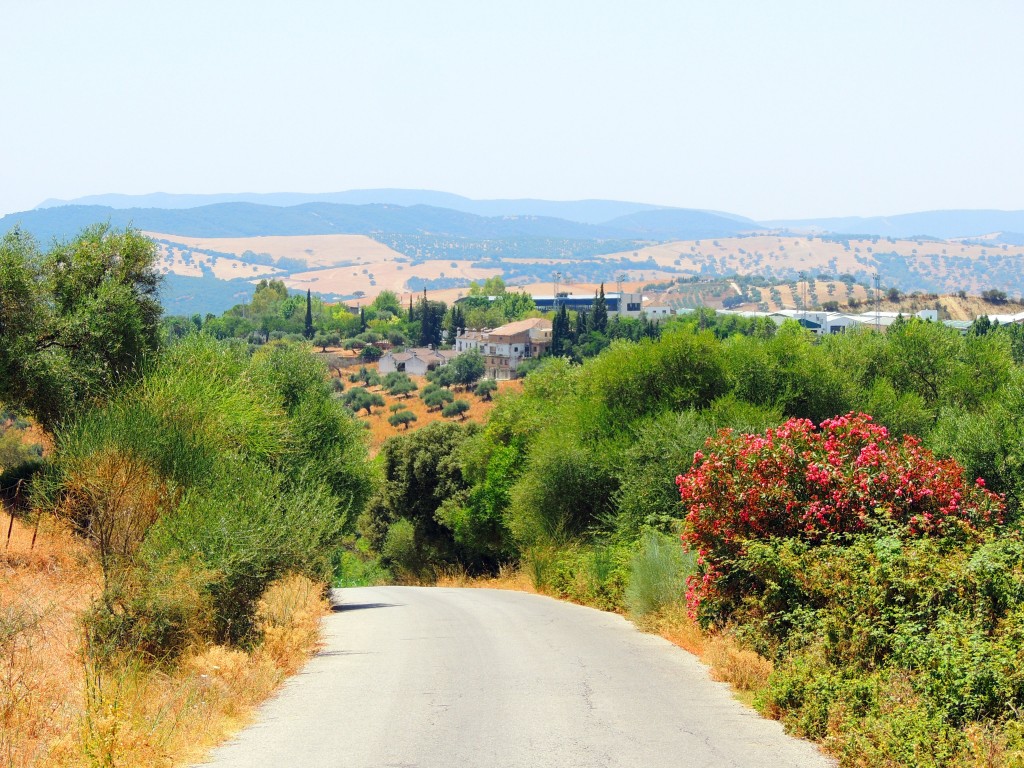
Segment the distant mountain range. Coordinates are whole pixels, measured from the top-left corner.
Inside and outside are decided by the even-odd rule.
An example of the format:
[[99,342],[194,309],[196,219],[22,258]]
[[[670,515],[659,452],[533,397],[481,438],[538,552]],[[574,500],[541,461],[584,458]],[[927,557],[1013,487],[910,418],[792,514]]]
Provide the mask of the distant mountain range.
[[846,217],[811,219],[766,221],[761,224],[768,228],[850,234],[864,234],[908,238],[921,236],[941,239],[978,238],[999,233],[1004,235],[1007,242],[1013,244],[1014,233],[1024,233],[1024,211],[974,210],[941,210],[904,214],[882,217]]
[[740,233],[769,230],[871,235],[888,237],[983,238],[1014,244],[1024,238],[1024,211],[972,210],[929,211],[880,217],[845,217],[759,221],[728,212],[677,208],[614,200],[553,201],[534,199],[477,200],[433,190],[375,189],[318,194],[288,193],[97,195],[68,200],[48,199],[33,210],[0,217],[0,233],[18,224],[43,240],[69,236],[88,223],[103,221],[173,234],[210,237],[307,234],[375,234],[434,235],[483,239],[531,238],[681,240],[732,236]]
[[[129,225],[145,230],[184,236],[207,237],[239,237],[276,235],[361,234],[370,235],[424,235],[493,240],[528,238],[553,238],[573,240],[672,240],[730,236],[760,228],[753,220],[702,211],[682,209],[649,209],[623,214],[599,224],[525,213],[484,216],[452,209],[425,205],[309,203],[284,207],[243,202],[227,202],[190,208],[118,208],[94,205],[73,205],[40,208],[0,218],[0,233],[17,226],[43,240],[69,237],[90,223],[107,221],[118,227]],[[608,212],[620,204],[609,202]]]
[[[250,203],[267,206],[290,207],[311,203],[329,203],[349,205],[431,206],[487,217],[506,216],[533,216],[559,218],[581,223],[600,224],[641,211],[663,210],[667,206],[609,200],[552,201],[536,199],[510,199],[476,200],[450,193],[430,190],[388,189],[370,189],[318,194],[310,193],[171,194],[157,193],[142,195],[109,194],[88,196],[69,200],[49,199],[38,205],[36,209],[73,205],[93,205],[118,209],[135,208],[185,209],[225,203]],[[757,223],[745,217],[714,211],[704,211],[752,225]]]

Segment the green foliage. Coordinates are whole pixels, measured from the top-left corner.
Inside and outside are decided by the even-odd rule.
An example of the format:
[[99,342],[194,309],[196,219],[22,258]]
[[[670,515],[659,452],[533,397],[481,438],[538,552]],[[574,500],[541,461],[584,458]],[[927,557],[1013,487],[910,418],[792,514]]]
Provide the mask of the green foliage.
[[397,294],[393,291],[385,289],[378,294],[371,305],[377,317],[386,312],[395,317],[399,317],[402,313],[402,309]]
[[0,471],[7,470],[40,457],[42,453],[41,445],[27,443],[23,431],[16,429],[0,429]]
[[938,453],[951,456],[963,465],[969,477],[984,477],[989,488],[995,492],[1005,494],[1010,518],[1019,519],[1024,501],[1024,456],[1020,449],[1024,442],[1024,372],[1016,368],[1007,386],[1000,389],[1000,396],[987,400],[979,409],[971,409],[962,404],[943,408],[929,438],[929,443]]
[[360,429],[332,398],[325,368],[303,347],[268,346],[251,358],[240,347],[221,344],[206,335],[191,335],[173,347],[143,379],[102,407],[90,409],[57,434],[57,452],[45,475],[34,484],[35,501],[68,516],[101,549],[106,588],[88,623],[93,642],[109,651],[137,651],[156,659],[176,655],[196,636],[224,642],[247,642],[253,638],[253,617],[257,600],[270,581],[292,570],[325,580],[332,572],[331,556],[369,496],[370,481]]
[[463,353],[454,358],[451,362],[439,370],[443,378],[442,384],[455,384],[465,386],[471,385],[483,376],[485,368],[483,356],[477,348]]
[[464,414],[470,409],[470,405],[467,401],[459,399],[447,404],[442,407],[442,416],[446,418],[456,417],[457,416],[461,419],[465,419]]
[[366,409],[367,415],[371,415],[373,407],[383,407],[385,404],[383,397],[377,393],[371,392],[363,387],[355,387],[346,391],[340,400],[355,413],[361,410]]
[[363,348],[360,353],[360,358],[367,362],[374,362],[380,359],[383,355],[383,350],[379,347],[371,343]]
[[41,252],[33,239],[15,229],[0,239],[0,362],[0,398],[10,406],[26,409],[50,430],[84,405],[102,402],[120,385],[133,380],[159,345],[161,308],[157,296],[160,278],[155,268],[156,250],[154,243],[135,230],[116,231],[100,224],[87,229],[69,242],[56,244],[47,252]]
[[890,764],[923,765],[967,764],[972,749],[964,731],[978,723],[1012,724],[1024,690],[1019,654],[1022,620],[1024,549],[1016,536],[991,537],[952,547],[940,541],[864,537],[847,546],[808,547],[793,541],[762,542],[751,546],[747,559],[773,587],[749,601],[740,631],[761,653],[776,660],[775,670],[757,700],[760,708],[782,714],[785,724],[811,738],[827,738],[835,752]]
[[382,379],[381,383],[390,395],[404,398],[418,389],[417,385],[413,382],[407,374],[400,372],[393,372],[388,374]]
[[391,426],[396,427],[400,425],[407,429],[409,424],[416,421],[417,417],[410,410],[400,410],[395,411],[392,415],[388,417],[388,421]]
[[557,548],[545,547],[531,548],[524,553],[524,569],[530,574],[536,588],[545,590],[565,598],[610,611],[621,606],[629,567],[630,550],[621,546],[611,546],[600,542],[588,545],[574,545]]
[[622,454],[617,473],[619,486],[615,496],[615,529],[629,540],[638,537],[644,529],[651,528],[667,532],[675,531],[686,512],[680,501],[675,478],[689,469],[698,450],[721,429],[730,428],[746,433],[763,431],[782,422],[781,412],[750,405],[730,395],[715,401],[707,410],[697,411],[668,412],[636,422],[632,428],[635,438]]
[[614,423],[622,424],[643,415],[670,409],[681,409],[705,406],[726,391],[724,362],[719,345],[710,334],[682,330],[663,335],[660,341],[645,340],[637,344],[618,341],[597,358],[587,362],[587,399],[603,412],[603,417]]
[[428,387],[421,391],[421,397],[429,410],[440,410],[447,404],[454,402],[454,395],[449,389],[438,387],[435,390]]
[[481,379],[474,390],[474,395],[475,395],[483,400],[491,401],[493,393],[497,390],[497,382],[492,379]]
[[314,346],[320,347],[323,352],[326,352],[328,346],[336,347],[342,342],[339,334],[335,332],[322,332],[316,334],[313,339]]
[[336,550],[333,557],[334,575],[333,586],[337,588],[364,586],[373,586],[384,585],[392,582],[392,574],[380,564],[378,559],[363,552],[358,549],[345,546]]
[[682,550],[675,537],[666,536],[655,531],[648,531],[639,542],[639,548],[630,561],[626,588],[624,594],[624,604],[633,616],[644,616],[674,602],[682,602],[685,591],[686,579],[695,572],[695,556]]
[[524,546],[565,544],[585,533],[611,512],[616,483],[611,457],[605,448],[583,440],[577,435],[552,428],[545,431],[543,438],[531,447],[524,472],[511,492],[508,525],[517,541]]
[[434,422],[415,432],[390,438],[384,445],[380,454],[383,481],[360,520],[360,529],[373,550],[381,553],[385,565],[392,565],[409,574],[424,578],[439,566],[458,563],[472,569],[478,565],[456,539],[452,529],[437,514],[438,509],[447,501],[468,489],[459,455],[462,444],[477,432],[474,424],[460,425],[449,422]]

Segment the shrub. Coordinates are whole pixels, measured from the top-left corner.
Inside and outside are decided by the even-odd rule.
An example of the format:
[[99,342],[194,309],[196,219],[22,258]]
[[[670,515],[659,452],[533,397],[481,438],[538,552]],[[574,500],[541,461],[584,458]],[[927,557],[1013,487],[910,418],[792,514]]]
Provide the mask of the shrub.
[[793,419],[761,436],[725,432],[707,443],[705,452],[696,454],[693,469],[676,479],[687,512],[684,542],[698,555],[699,577],[691,578],[688,593],[690,608],[706,620],[723,620],[747,592],[758,586],[738,564],[750,541],[789,537],[817,545],[832,538],[868,532],[907,536],[969,536],[1001,519],[1002,501],[984,488],[983,481],[968,485],[957,462],[937,459],[910,435],[901,442],[890,440],[886,429],[873,424],[869,416],[852,414],[824,421],[817,432],[808,420]]
[[[331,556],[366,500],[370,484],[361,429],[332,397],[325,369],[305,348],[265,347],[250,358],[244,350],[195,333],[177,344],[136,386],[118,395],[107,406],[90,410],[58,434],[55,458],[33,487],[34,501],[67,517],[98,544],[105,568],[105,592],[89,618],[95,646],[161,658],[177,655],[196,637],[234,643],[255,641],[257,602],[269,584],[289,571],[327,582],[332,572]],[[163,583],[180,585],[165,591]]]
[[695,557],[681,549],[675,539],[650,530],[640,541],[640,547],[629,562],[629,569],[624,596],[625,607],[635,616],[643,616],[683,598],[686,580],[694,571]]

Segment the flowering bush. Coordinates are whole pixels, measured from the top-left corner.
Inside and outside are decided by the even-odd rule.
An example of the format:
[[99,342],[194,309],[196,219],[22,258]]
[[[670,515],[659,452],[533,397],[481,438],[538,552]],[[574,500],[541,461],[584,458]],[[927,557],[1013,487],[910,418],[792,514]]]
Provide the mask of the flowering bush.
[[692,469],[676,479],[687,514],[683,543],[698,555],[698,574],[689,580],[687,598],[691,613],[696,617],[703,602],[710,599],[720,607],[752,586],[733,566],[745,555],[747,541],[795,537],[811,545],[864,532],[911,537],[969,535],[1002,519],[1003,500],[985,489],[982,478],[970,484],[954,459],[939,460],[910,435],[896,442],[866,414],[850,414],[823,421],[817,430],[809,420],[793,419],[763,435],[742,435],[726,429],[707,442],[705,451],[696,453]]

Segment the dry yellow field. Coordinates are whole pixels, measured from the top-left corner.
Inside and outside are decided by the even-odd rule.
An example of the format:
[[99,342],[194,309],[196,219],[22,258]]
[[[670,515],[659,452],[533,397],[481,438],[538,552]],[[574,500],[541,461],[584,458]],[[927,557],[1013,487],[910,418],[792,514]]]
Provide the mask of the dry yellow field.
[[193,249],[209,250],[240,255],[247,251],[259,254],[267,254],[276,259],[283,258],[303,259],[309,267],[319,267],[332,266],[344,261],[356,261],[375,264],[404,256],[367,236],[354,235],[269,236],[229,238],[204,238],[146,232],[149,237],[171,241]]
[[[819,237],[758,235],[754,236],[671,242],[605,255],[628,280],[623,287],[632,291],[650,283],[669,283],[681,276],[698,274],[712,263],[715,274],[762,276],[774,283],[776,276],[802,271],[810,275],[870,274],[880,270],[883,286],[893,282],[877,264],[881,254],[893,270],[903,269],[903,263],[928,284],[946,284],[948,294],[960,289],[974,294],[999,285],[1004,273],[1018,258],[1024,272],[1024,246],[987,246],[950,241],[868,238],[833,241]],[[358,303],[370,302],[382,289],[396,292],[404,304],[410,297],[409,278],[480,280],[502,273],[498,268],[473,267],[473,261],[429,259],[413,264],[413,259],[363,235],[333,235],[202,238],[146,233],[161,242],[162,271],[199,277],[205,269],[224,279],[243,277],[252,281],[275,275],[292,289],[309,289],[322,294],[363,295]],[[831,294],[825,281],[815,281],[816,295],[808,295],[809,305],[835,300],[844,306],[849,299],[862,303],[872,297],[863,288],[834,282]],[[764,288],[762,300],[742,308],[754,310],[759,302],[775,309],[800,306],[789,287],[780,284],[773,299]],[[553,258],[507,258],[508,264],[534,264],[572,275],[573,259]],[[243,256],[247,251],[274,259],[301,259],[308,267],[297,271],[250,263]],[[466,287],[430,291],[431,298],[451,302],[467,293]],[[564,278],[559,289],[579,293],[593,293],[598,283],[573,283]],[[553,283],[545,282],[517,287],[538,294],[552,293]],[[679,303],[689,307],[698,290],[684,286],[672,290],[691,297]],[[718,306],[724,295],[697,302]],[[235,255],[214,258],[195,249]],[[971,266],[988,261],[988,271]],[[616,290],[613,281],[605,282],[606,291]],[[183,257],[186,252],[192,252],[188,264]]]
[[502,274],[500,270],[475,268],[467,261],[452,262],[432,260],[419,264],[414,267],[393,261],[375,262],[366,266],[347,266],[295,273],[282,279],[289,288],[304,290],[309,289],[322,293],[350,294],[361,290],[371,298],[383,290],[391,290],[401,294],[407,292],[406,281],[412,276],[425,279],[446,278],[462,278],[481,282],[494,275]]

